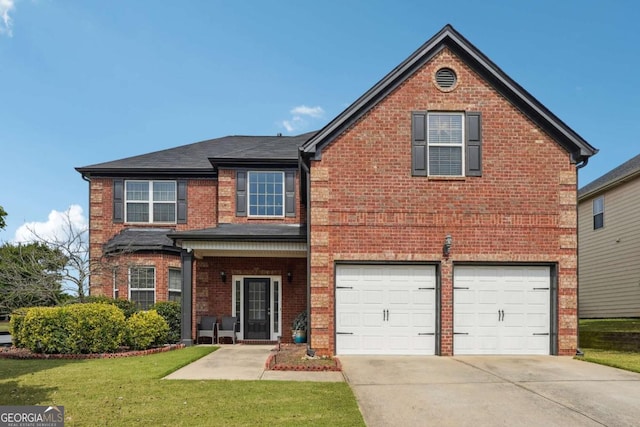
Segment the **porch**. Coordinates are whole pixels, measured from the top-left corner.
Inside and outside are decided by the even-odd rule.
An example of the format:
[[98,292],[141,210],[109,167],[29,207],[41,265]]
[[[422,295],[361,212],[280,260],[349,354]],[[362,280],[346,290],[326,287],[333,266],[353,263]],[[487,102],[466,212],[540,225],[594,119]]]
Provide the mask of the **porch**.
[[197,326],[203,316],[216,316],[219,323],[223,316],[237,317],[236,332],[237,342],[258,343],[292,342],[290,328],[295,317],[308,306],[307,253],[306,228],[300,225],[275,224],[222,224],[215,228],[175,233],[169,235],[182,249],[183,296],[182,301],[182,343],[189,344],[195,343]]

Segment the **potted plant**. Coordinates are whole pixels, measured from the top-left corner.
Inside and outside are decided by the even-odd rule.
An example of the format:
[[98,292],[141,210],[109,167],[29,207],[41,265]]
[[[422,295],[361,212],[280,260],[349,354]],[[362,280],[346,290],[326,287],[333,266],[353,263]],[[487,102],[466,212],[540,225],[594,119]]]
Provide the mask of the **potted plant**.
[[299,313],[294,320],[292,324],[292,336],[293,342],[298,344],[301,343],[305,343],[306,341],[307,322],[308,322],[307,314],[306,310]]

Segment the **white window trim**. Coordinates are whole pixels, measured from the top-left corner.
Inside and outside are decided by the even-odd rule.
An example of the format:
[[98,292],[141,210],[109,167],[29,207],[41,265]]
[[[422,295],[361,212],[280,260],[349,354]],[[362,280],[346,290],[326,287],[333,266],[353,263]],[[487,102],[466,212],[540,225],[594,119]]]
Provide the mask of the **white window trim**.
[[[124,215],[125,223],[138,224],[177,224],[177,181],[173,180],[125,180],[124,185]],[[173,202],[169,201],[159,201],[155,202],[153,199],[153,184],[156,183],[173,183],[175,187],[175,199]],[[149,221],[128,221],[128,203],[147,203],[149,206]],[[174,221],[153,221],[153,207],[154,203],[173,203],[174,207]],[[129,201],[127,198],[127,183],[148,183],[149,199],[147,200],[133,200]]]
[[[426,118],[427,122],[426,136],[427,142],[426,146],[427,154],[426,164],[427,170],[427,176],[434,177],[464,177],[466,169],[465,161],[466,143],[466,114],[463,112],[451,112],[429,111]],[[429,136],[429,115],[455,115],[463,117],[461,121],[462,140],[460,145],[448,143],[431,143]],[[461,147],[461,175],[436,175],[431,173],[430,168],[430,147]]]
[[[176,271],[180,273],[180,275],[182,274],[182,270],[180,268],[174,267],[169,267],[168,269],[167,284],[167,299],[169,302],[171,293],[179,293],[181,298],[182,296],[182,286],[178,289],[172,289],[171,286],[171,270]],[[181,283],[182,281],[182,275],[181,277]]]
[[[605,214],[605,199],[604,195],[597,197],[593,199],[592,204],[592,220],[593,230],[597,230],[602,229],[605,227],[605,220],[604,222]],[[600,214],[602,215],[602,226],[597,228],[595,226],[595,217]],[[602,200],[602,209],[601,211],[596,213],[595,211],[596,203],[597,200]]]
[[[240,305],[242,311],[244,304],[244,279],[249,278],[262,278],[270,280],[270,302],[269,309],[272,314],[270,324],[270,340],[277,341],[279,337],[283,335],[282,313],[283,311],[282,301],[283,287],[282,276],[252,275],[232,275],[232,316],[238,316],[240,323],[240,330],[237,334],[238,339],[240,340],[244,339],[244,319],[240,318],[240,313],[236,313],[236,287],[239,281],[241,298]],[[278,305],[279,309],[278,314],[278,319],[279,331],[274,331],[274,321],[273,317],[274,309],[274,282],[278,282],[279,286],[278,301]]]
[[[248,218],[284,218],[286,213],[286,188],[285,190],[286,182],[285,171],[275,170],[251,170],[247,172],[247,181],[246,195],[247,203],[246,210]],[[251,192],[250,188],[251,180],[251,174],[258,173],[277,173],[281,175],[282,179],[282,215],[251,215]]]
[[[132,302],[131,295],[132,291],[146,291],[153,290],[153,304],[157,303],[157,277],[156,270],[155,266],[141,265],[129,267],[128,272],[128,300]],[[153,270],[153,288],[133,288],[131,284],[131,269],[141,269],[143,268],[149,268]]]

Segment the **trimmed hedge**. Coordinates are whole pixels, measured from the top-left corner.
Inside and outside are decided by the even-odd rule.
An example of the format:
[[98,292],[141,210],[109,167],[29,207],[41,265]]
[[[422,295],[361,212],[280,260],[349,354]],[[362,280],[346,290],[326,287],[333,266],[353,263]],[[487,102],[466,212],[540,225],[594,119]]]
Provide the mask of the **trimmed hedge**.
[[21,345],[36,353],[57,354],[72,354],[114,352],[118,349],[123,339],[125,324],[125,320],[123,312],[113,305],[89,303],[58,307],[36,307],[28,309],[17,330],[18,334],[16,339]]
[[153,346],[165,343],[169,329],[167,322],[153,309],[148,311],[143,311],[133,314],[126,322],[126,344],[133,349],[138,350],[148,349]]
[[9,329],[10,334],[12,337],[13,345],[16,347],[24,347],[23,336],[23,330],[22,326],[23,324],[24,318],[29,308],[20,308],[15,310],[11,314]]
[[127,319],[135,313],[139,311],[139,307],[135,302],[128,300],[119,298],[115,299],[104,296],[90,296],[86,299],[88,303],[96,303],[109,304],[114,305],[120,309],[121,309]]
[[166,302],[157,302],[152,308],[156,310],[160,316],[162,316],[169,326],[169,332],[167,338],[167,343],[173,344],[179,342],[181,338],[181,308],[180,303],[168,301]]

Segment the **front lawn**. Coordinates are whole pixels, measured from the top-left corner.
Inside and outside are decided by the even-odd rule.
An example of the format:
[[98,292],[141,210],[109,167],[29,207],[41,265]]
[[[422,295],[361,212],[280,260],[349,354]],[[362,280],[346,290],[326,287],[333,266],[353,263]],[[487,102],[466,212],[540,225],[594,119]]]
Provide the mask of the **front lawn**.
[[584,352],[584,356],[577,357],[577,359],[623,369],[640,373],[640,353],[634,352],[626,352],[610,350],[606,350],[586,348],[581,350]]
[[580,332],[589,332],[593,331],[604,332],[640,332],[640,319],[636,318],[614,318],[610,319],[581,319],[579,322]]
[[0,321],[0,332],[8,332],[9,330],[9,321],[1,320]]
[[364,425],[353,394],[346,383],[327,383],[260,381],[215,381],[161,380],[169,373],[211,352],[214,347],[194,347],[146,356],[115,359],[71,360],[22,360],[0,359],[0,405],[61,405],[65,407],[65,426],[93,426],[182,425],[187,426],[234,425]]

